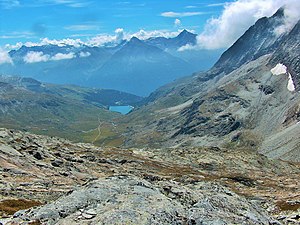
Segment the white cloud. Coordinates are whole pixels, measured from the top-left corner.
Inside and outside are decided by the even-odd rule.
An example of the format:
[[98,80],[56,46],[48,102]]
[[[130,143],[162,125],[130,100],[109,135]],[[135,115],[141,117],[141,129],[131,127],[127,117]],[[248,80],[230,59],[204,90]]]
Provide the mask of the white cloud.
[[125,33],[123,29],[122,28],[118,28],[115,30],[115,34],[113,35],[104,34],[98,35],[97,36],[90,39],[86,44],[90,46],[101,46],[107,43],[118,44],[123,40],[127,38],[125,38]]
[[218,3],[208,4],[207,7],[214,7],[223,6],[228,3],[226,2],[222,3]]
[[62,53],[58,53],[51,57],[51,60],[55,61],[69,59],[75,58],[77,56],[72,52],[66,54]]
[[3,39],[12,39],[27,38],[27,39],[35,37],[34,33],[27,31],[18,31],[20,32],[15,31],[14,32],[8,33],[4,34],[6,35],[1,35],[0,38]]
[[155,30],[149,31],[141,30],[137,32],[132,34],[128,35],[130,38],[134,36],[142,40],[144,40],[148,39],[152,37],[162,37],[169,38],[176,37],[182,30],[175,31],[161,30]]
[[90,46],[101,46],[107,43],[115,42],[116,40],[116,36],[112,35],[105,34],[101,34],[89,39],[87,43]]
[[98,30],[99,28],[100,27],[96,25],[86,24],[77,24],[79,25],[74,25],[63,27],[67,30],[74,31],[81,31],[94,30]]
[[129,33],[125,32],[122,28],[119,28],[115,30],[115,35],[102,34],[92,38],[86,43],[84,44],[91,46],[101,46],[107,43],[117,44],[121,42],[123,40],[129,40],[133,37],[136,37],[142,40],[145,40],[152,37],[164,37],[168,38],[177,36],[181,31],[181,30],[176,31],[160,30],[156,30],[146,31],[142,29],[134,33]]
[[216,18],[211,18],[207,23],[203,32],[198,37],[198,47],[202,48],[211,49],[225,48],[231,45],[252,25],[260,18],[266,16],[272,16],[278,9],[284,5],[286,5],[285,18],[286,16],[285,24],[276,31],[279,34],[287,31],[291,29],[299,19],[300,15],[300,0],[237,0],[237,1],[225,4],[224,9],[220,17]]
[[182,17],[186,17],[195,16],[201,15],[208,14],[208,12],[165,12],[161,13],[161,16],[165,17],[169,17],[173,18],[180,17],[178,18]]
[[[123,40],[130,40],[134,36],[142,40],[148,39],[152,37],[162,37],[169,38],[176,37],[182,30],[173,31],[165,30],[153,30],[147,31],[142,29],[134,33],[125,32],[123,28],[119,28],[115,30],[115,35],[104,34],[98,35],[89,39],[85,42],[78,38],[74,39],[69,38],[60,40],[44,38],[37,42],[28,42],[24,43],[20,42],[14,45],[9,44],[5,45],[5,49],[9,50],[18,49],[23,46],[29,47],[49,45],[56,45],[60,47],[66,46],[71,45],[69,46],[80,47],[84,45],[91,46],[102,46],[108,43],[114,45],[118,44]],[[190,32],[195,32],[194,30]],[[91,34],[87,36],[92,36]]]
[[75,8],[81,8],[89,6],[91,3],[92,2],[76,2],[78,3],[74,2],[76,3],[72,3],[67,6]]
[[8,64],[13,64],[13,62],[10,56],[7,51],[4,50],[0,48],[0,65],[3,64],[10,63]]
[[285,3],[286,4],[285,9],[285,21],[283,25],[278,27],[275,31],[276,34],[279,35],[288,32],[293,28],[300,18],[300,1],[298,0],[286,0]]
[[192,9],[197,8],[199,7],[192,5],[188,5],[190,6],[185,6],[186,9]]
[[80,58],[85,58],[90,56],[92,54],[89,52],[80,52],[79,55]]
[[102,46],[108,43],[113,43],[117,44],[117,37],[116,35],[100,34],[102,35],[97,35],[97,36],[92,38],[88,40],[87,45],[92,46]]
[[42,52],[37,52],[31,51],[29,52],[25,55],[23,59],[25,63],[30,63],[47,62],[50,58],[50,56],[46,54],[46,55]]
[[28,42],[22,43],[24,42],[19,42],[14,45],[8,44],[5,45],[5,49],[9,50],[18,49],[24,45],[24,46],[29,47],[39,46],[50,45],[56,45],[60,47],[66,46],[71,45],[69,46],[79,47],[85,44],[84,42],[79,39],[73,39],[69,38],[60,40],[56,40],[56,39],[51,40],[47,38],[42,38],[44,39],[40,39],[40,42]]
[[66,54],[62,53],[58,53],[53,56],[47,55],[49,54],[43,54],[45,53],[41,52],[30,51],[25,55],[23,59],[25,63],[35,63],[51,61],[56,61],[60,60],[71,59],[76,57],[75,53],[71,52]]
[[57,40],[55,39],[51,40],[47,38],[44,38],[44,40],[43,38],[39,44],[40,46],[45,45],[50,45],[48,44],[56,45],[61,47],[62,46],[70,45],[75,47],[79,47],[85,43],[83,42],[79,39],[74,39],[66,38],[68,39]]
[[21,42],[16,43],[15,45],[7,44],[4,46],[4,49],[8,50],[8,51],[21,48],[23,45],[23,43]]
[[72,37],[76,37],[74,38],[81,37],[90,37],[95,36],[95,34],[87,33],[76,33],[78,34],[73,34],[69,36]]
[[197,46],[188,44],[183,46],[182,46],[176,51],[183,52],[181,51],[192,50],[200,47]]
[[64,5],[68,7],[76,8],[80,8],[89,6],[92,3],[90,2],[75,0],[43,0],[42,3],[44,3],[46,6],[47,4],[54,5]]
[[124,40],[124,29],[122,28],[118,28],[115,30],[116,38],[116,42],[122,42],[120,41]]
[[175,19],[174,23],[175,27],[177,27],[181,25],[181,19],[180,21],[177,17],[177,19]]
[[20,5],[20,1],[16,0],[0,0],[0,6],[5,9],[10,9],[15,7],[19,7]]

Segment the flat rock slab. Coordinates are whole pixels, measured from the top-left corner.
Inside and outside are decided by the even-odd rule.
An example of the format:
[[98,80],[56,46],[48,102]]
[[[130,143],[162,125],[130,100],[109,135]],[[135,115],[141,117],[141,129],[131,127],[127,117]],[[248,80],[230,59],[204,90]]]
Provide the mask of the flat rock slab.
[[0,152],[4,153],[11,156],[22,156],[22,154],[13,148],[7,145],[0,144]]

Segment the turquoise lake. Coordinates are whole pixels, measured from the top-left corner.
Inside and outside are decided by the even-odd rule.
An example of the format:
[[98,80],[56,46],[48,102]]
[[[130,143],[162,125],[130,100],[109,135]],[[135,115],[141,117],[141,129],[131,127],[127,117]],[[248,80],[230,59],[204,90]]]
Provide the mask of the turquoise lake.
[[133,106],[129,106],[129,105],[127,106],[110,106],[109,109],[111,111],[120,113],[124,115],[125,115],[132,111],[134,107]]

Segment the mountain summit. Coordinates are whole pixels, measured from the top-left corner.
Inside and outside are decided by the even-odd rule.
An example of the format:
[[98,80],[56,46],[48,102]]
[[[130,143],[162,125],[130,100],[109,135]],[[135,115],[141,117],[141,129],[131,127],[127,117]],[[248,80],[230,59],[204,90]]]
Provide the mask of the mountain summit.
[[173,39],[173,43],[174,47],[176,45],[180,47],[184,46],[188,44],[193,45],[195,45],[197,41],[196,40],[197,35],[190,32],[186,30],[183,30],[178,36]]
[[135,37],[133,37],[129,40],[128,44],[136,45],[139,44],[143,44],[141,40],[134,36]]
[[98,82],[102,87],[115,89],[144,96],[152,92],[155,88],[164,83],[167,83],[186,74],[188,72],[190,73],[194,71],[189,64],[183,60],[170,54],[159,48],[144,42],[135,37],[134,37],[128,42],[107,61],[99,70],[95,71],[93,76],[89,78],[90,85]]
[[176,50],[176,52],[179,48],[189,44],[190,45],[195,45],[197,41],[196,40],[197,35],[190,32],[186,30],[183,30],[183,31],[173,38],[167,38],[161,37],[155,38],[151,38],[147,40],[146,39],[146,43],[150,44],[162,49],[170,51],[172,50]]
[[280,43],[284,38],[285,34],[279,35],[275,33],[275,29],[284,23],[284,8],[280,8],[273,16],[269,18],[265,17],[261,18],[242,35],[229,49],[225,51],[217,62],[214,66],[215,68],[219,69],[221,68],[226,74],[236,69],[245,63],[254,60],[263,55],[274,52],[274,50],[278,47]]

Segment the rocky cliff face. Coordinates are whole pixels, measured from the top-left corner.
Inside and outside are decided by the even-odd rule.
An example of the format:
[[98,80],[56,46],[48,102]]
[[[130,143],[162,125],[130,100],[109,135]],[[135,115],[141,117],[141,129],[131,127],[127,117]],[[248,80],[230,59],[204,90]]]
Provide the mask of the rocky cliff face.
[[272,57],[271,62],[270,60],[270,65],[274,67],[277,63],[282,63],[288,67],[288,72],[292,75],[297,91],[299,91],[300,77],[300,58],[299,54],[300,50],[300,20],[293,29],[276,50]]
[[242,65],[246,63],[256,59],[263,55],[271,53],[275,51],[279,47],[280,43],[285,36],[284,34],[278,35],[276,34],[275,29],[284,23],[284,10],[285,9],[281,8],[270,18],[265,17],[260,19],[252,26],[227,50],[223,54],[214,66],[214,68],[226,73],[227,74],[234,70],[238,68]]

